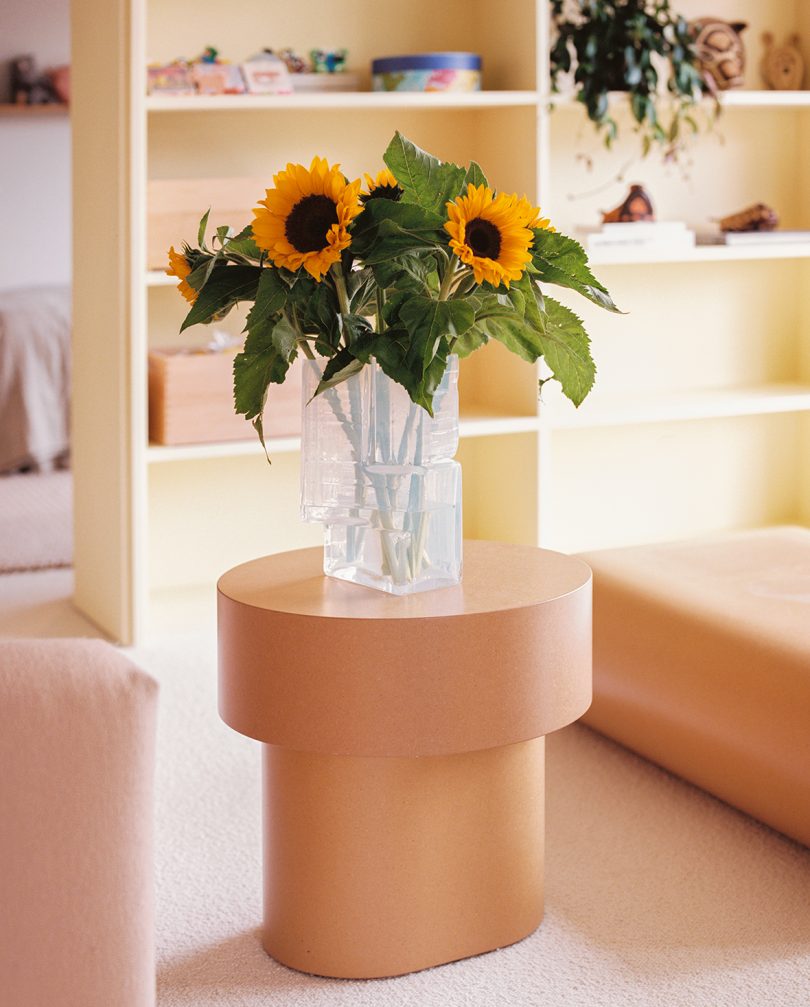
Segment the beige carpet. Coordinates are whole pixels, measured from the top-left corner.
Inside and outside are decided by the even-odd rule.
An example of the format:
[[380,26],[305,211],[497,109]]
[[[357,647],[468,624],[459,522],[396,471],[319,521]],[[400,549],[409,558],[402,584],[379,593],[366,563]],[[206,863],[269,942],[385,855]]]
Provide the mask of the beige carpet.
[[73,556],[72,501],[72,480],[70,471],[55,471],[48,473],[13,474],[0,476],[0,573],[6,573],[45,568],[71,566]]
[[[256,934],[261,915],[259,747],[227,729],[216,716],[214,615],[210,607],[197,628],[165,635],[132,655],[162,682],[157,805],[158,985],[160,1007],[443,1007],[808,1007],[810,1003],[810,852],[579,726],[567,729],[548,738],[547,917],[537,933],[512,948],[396,980],[361,982],[323,980],[298,974],[274,963],[261,951]],[[69,570],[0,578],[0,635],[94,635],[65,601],[71,585]]]

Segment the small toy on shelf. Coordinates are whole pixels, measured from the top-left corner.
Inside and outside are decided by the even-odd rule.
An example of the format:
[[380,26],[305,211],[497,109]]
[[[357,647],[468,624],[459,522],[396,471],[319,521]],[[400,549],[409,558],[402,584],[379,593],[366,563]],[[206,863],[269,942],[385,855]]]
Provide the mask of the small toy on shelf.
[[279,95],[292,93],[292,87],[291,76],[283,60],[277,55],[268,50],[262,50],[241,66],[248,92],[255,94],[274,94]]
[[746,22],[728,22],[719,18],[705,17],[690,22],[696,33],[694,43],[706,83],[711,91],[722,91],[742,87],[744,83],[745,61],[745,48],[741,33],[748,27]]
[[348,55],[348,50],[344,48],[333,50],[312,49],[309,54],[311,59],[314,72],[319,73],[332,73],[343,72],[346,66],[346,62]]
[[246,90],[243,75],[239,66],[222,62],[215,63],[204,61],[195,63],[192,68],[192,77],[198,93],[208,95],[233,94],[243,94]]
[[220,58],[218,49],[208,45],[192,64],[191,75],[198,94],[210,95],[233,94],[243,94],[245,90],[244,79],[240,67]]
[[147,93],[168,96],[175,96],[192,95],[196,93],[195,84],[192,75],[192,69],[188,62],[178,59],[172,63],[164,65],[151,65],[147,67]]
[[779,219],[775,211],[763,203],[757,203],[741,211],[719,219],[718,224],[722,232],[768,232],[773,231],[778,227]]
[[649,195],[641,184],[633,184],[623,202],[610,211],[602,213],[602,223],[625,223],[647,221],[655,221],[655,213],[652,201]]
[[289,47],[286,47],[274,53],[271,49],[265,50],[276,55],[286,64],[288,71],[292,74],[300,74],[313,72],[310,62],[297,54],[295,50]]
[[805,65],[799,46],[799,35],[793,34],[784,45],[779,46],[775,45],[775,37],[771,32],[764,32],[762,38],[765,48],[765,54],[760,65],[762,79],[768,88],[778,90],[801,90],[804,75]]

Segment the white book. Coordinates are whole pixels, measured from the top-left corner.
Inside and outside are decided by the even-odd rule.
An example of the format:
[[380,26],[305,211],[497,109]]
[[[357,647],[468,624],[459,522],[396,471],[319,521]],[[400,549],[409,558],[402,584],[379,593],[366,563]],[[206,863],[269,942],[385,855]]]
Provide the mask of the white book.
[[693,248],[695,244],[695,236],[693,232],[686,231],[681,234],[674,234],[670,236],[638,235],[618,240],[610,236],[599,234],[589,235],[587,242],[587,248],[648,248],[652,247],[664,249],[680,249]]
[[748,232],[728,232],[724,235],[726,245],[774,244],[804,242],[810,241],[810,231],[792,230],[776,230],[774,231]]
[[687,230],[686,223],[682,221],[636,221],[634,222],[610,222],[595,226],[584,226],[577,229],[583,234],[610,234],[616,236],[635,234],[661,234],[682,233]]
[[709,245],[744,246],[770,244],[784,244],[806,242],[810,242],[810,230],[774,230],[776,231],[726,232],[711,232],[698,235],[697,242],[701,245]]
[[632,246],[647,245],[651,243],[693,247],[695,242],[694,232],[688,229],[684,223],[679,221],[663,221],[659,222],[612,223],[603,225],[599,228],[587,229],[579,229],[585,234],[589,247],[624,246]]

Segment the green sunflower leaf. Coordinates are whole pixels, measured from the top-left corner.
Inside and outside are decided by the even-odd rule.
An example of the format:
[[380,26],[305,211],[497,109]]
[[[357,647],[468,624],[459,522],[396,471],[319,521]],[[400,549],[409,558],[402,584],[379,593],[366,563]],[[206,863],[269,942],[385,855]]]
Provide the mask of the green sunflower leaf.
[[573,239],[559,233],[539,229],[534,231],[533,256],[532,261],[538,279],[543,282],[559,285],[574,290],[604,309],[617,313],[621,313],[607,290],[592,273],[589,267],[587,254],[581,245]]
[[466,173],[465,184],[472,184],[476,186],[484,185],[488,187],[488,181],[480,165],[476,161],[471,161],[470,165]]
[[474,309],[465,300],[441,301],[422,296],[413,296],[403,303],[399,310],[399,318],[411,334],[411,342],[407,362],[412,367],[420,361],[424,372],[438,353],[443,339],[448,345],[469,330],[475,322]]
[[364,365],[363,361],[355,356],[348,348],[343,347],[328,360],[321,379],[314,394],[316,396],[341,383],[360,371]]
[[446,235],[443,230],[444,218],[415,204],[395,203],[388,200],[376,200],[367,204],[353,227],[351,249],[354,255],[370,266],[406,254],[434,248],[445,243]]
[[205,234],[211,209],[210,206],[201,219],[198,228],[198,245],[201,249],[205,247]]
[[336,294],[332,285],[328,283],[318,283],[309,275],[300,278],[290,291],[288,304],[293,308],[299,325],[304,333],[318,336],[323,341],[336,349],[339,341],[338,315],[339,311]]
[[528,272],[524,272],[520,279],[512,284],[507,296],[509,301],[530,326],[541,332],[545,330],[546,320],[544,310],[544,297],[535,279]]
[[367,340],[372,331],[369,323],[364,317],[354,314],[340,314],[338,317],[338,323],[339,329],[344,338],[345,345],[351,349],[355,344],[359,344]]
[[227,265],[217,265],[201,290],[180,328],[181,332],[196,324],[206,324],[226,313],[239,301],[255,301],[260,277],[262,271],[259,266]]
[[244,351],[235,357],[233,370],[234,384],[234,401],[235,411],[249,419],[262,416],[269,384],[274,383],[283,383],[289,367],[289,361],[271,345],[257,352]]
[[410,290],[420,293],[428,293],[432,290],[438,290],[439,284],[435,259],[431,256],[412,252],[399,255],[393,259],[375,263],[373,267],[374,277],[379,288],[386,289],[410,284]]
[[467,173],[463,167],[447,162],[443,162],[418,147],[397,131],[383,156],[383,160],[396,178],[403,191],[402,200],[404,204],[416,204],[424,209],[445,216],[445,203],[452,200],[461,193]]
[[289,293],[289,289],[283,282],[274,269],[263,268],[259,277],[255,301],[247,316],[245,329],[249,331],[278,313],[285,307]]
[[489,341],[489,337],[484,327],[475,324],[471,329],[458,338],[453,347],[453,351],[460,359],[468,356],[483,346]]
[[508,338],[510,325],[525,326],[524,317],[524,299],[522,294],[513,288],[507,293],[498,293],[481,289],[465,298],[466,302],[473,308],[475,317],[474,325],[455,342],[452,350],[461,357],[467,356],[487,343],[494,330],[501,324],[502,341]]
[[489,339],[494,339],[501,343],[509,350],[528,362],[533,363],[543,354],[542,335],[537,329],[530,325],[516,312],[507,312],[502,315],[486,317],[477,322],[467,337],[467,345],[472,345],[473,349],[477,348],[474,341],[481,339],[480,346]]
[[226,254],[232,253],[252,259],[261,259],[262,251],[258,247],[255,242],[251,225],[247,225],[244,229],[225,242],[224,250]]
[[548,296],[545,300],[546,330],[541,338],[542,354],[556,380],[560,383],[563,393],[578,407],[594,385],[596,368],[590,352],[590,340],[586,333],[581,319],[571,310]]

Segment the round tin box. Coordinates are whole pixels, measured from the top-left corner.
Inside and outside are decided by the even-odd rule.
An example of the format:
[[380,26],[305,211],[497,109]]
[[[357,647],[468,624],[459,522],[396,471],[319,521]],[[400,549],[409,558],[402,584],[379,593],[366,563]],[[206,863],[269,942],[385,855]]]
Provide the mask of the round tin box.
[[374,91],[424,92],[429,91],[477,91],[481,89],[481,69],[482,61],[480,55],[463,52],[436,52],[383,58],[372,61],[372,87]]

